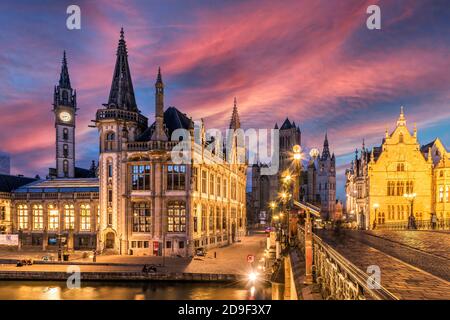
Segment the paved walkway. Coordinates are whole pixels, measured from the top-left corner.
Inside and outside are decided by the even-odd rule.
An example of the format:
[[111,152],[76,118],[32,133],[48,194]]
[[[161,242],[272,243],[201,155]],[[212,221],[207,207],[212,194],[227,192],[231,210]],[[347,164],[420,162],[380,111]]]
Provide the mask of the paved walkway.
[[[257,233],[250,236],[242,237],[240,242],[225,247],[214,249],[210,249],[206,257],[184,258],[160,257],[144,256],[136,256],[102,255],[97,257],[97,262],[103,265],[80,265],[81,272],[104,272],[141,271],[143,264],[151,264],[162,265],[158,268],[158,272],[171,272],[229,274],[246,274],[251,270],[250,265],[247,261],[248,254],[255,255],[255,267],[257,261],[262,257],[265,247],[266,235],[263,233]],[[60,265],[56,264],[36,265],[19,267],[9,264],[0,264],[0,270],[11,271],[67,271],[67,265]],[[26,254],[28,253],[3,253],[0,257],[4,259],[30,258],[34,259],[41,258],[44,254],[35,252]],[[77,259],[71,260],[73,265],[77,265],[77,262],[91,262],[91,259],[82,259],[80,254]],[[216,258],[214,258],[214,252],[216,252]]]
[[332,232],[318,232],[318,235],[330,244],[340,253],[365,272],[370,265],[376,265],[380,267],[381,273],[381,284],[389,291],[400,299],[412,300],[417,299],[450,299],[450,282],[429,273],[399,259],[366,244],[353,237],[338,237]]

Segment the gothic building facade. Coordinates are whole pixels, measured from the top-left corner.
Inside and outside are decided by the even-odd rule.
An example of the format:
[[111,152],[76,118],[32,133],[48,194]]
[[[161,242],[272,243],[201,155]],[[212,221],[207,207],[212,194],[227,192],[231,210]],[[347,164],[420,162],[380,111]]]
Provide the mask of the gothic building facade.
[[406,119],[402,108],[396,127],[391,134],[386,130],[381,146],[375,147],[370,151],[363,146],[360,153],[356,152],[355,159],[346,173],[346,213],[355,214],[360,229],[405,229],[412,214],[418,228],[431,228],[430,222],[435,221],[438,227],[450,228],[450,155],[439,139],[421,146],[418,139],[416,126],[411,134],[406,125]]
[[[207,147],[216,141],[206,139],[203,121],[195,122],[175,107],[164,108],[165,88],[159,68],[155,85],[155,120],[148,126],[148,118],[142,114],[135,100],[126,44],[122,29],[117,52],[117,58],[108,102],[96,112],[95,124],[98,129],[100,142],[99,174],[100,178],[100,248],[107,250],[112,250],[121,254],[191,256],[197,248],[204,247],[208,248],[232,243],[245,234],[246,222],[245,194],[246,164],[237,162],[239,146],[234,144],[230,152],[223,152],[221,144],[212,149]],[[176,163],[172,157],[172,150],[181,144],[186,146],[190,161]],[[230,129],[240,129],[240,123],[235,102]],[[181,139],[178,135],[181,131],[188,134]]]
[[[94,123],[98,130],[100,151],[98,167],[94,161],[89,171],[75,166],[76,91],[71,87],[65,52],[59,82],[55,88],[53,109],[55,120],[56,168],[50,168],[47,180],[9,178],[0,180],[0,224],[5,232],[18,234],[22,246],[40,247],[44,250],[62,247],[67,250],[80,249],[94,249],[122,254],[147,255],[167,255],[192,256],[197,248],[209,248],[233,243],[246,233],[246,198],[245,194],[246,178],[245,146],[240,135],[234,133],[229,144],[213,137],[207,137],[203,120],[196,122],[176,108],[164,106],[164,83],[159,69],[155,86],[155,121],[150,125],[136,104],[123,29],[116,52],[117,58],[108,102],[97,111]],[[238,130],[240,126],[237,104],[235,100],[229,129]],[[172,157],[183,155],[181,163]],[[7,186],[1,185],[3,181],[14,181]]]
[[[279,200],[279,196],[281,189],[282,178],[287,174],[292,174],[292,150],[294,145],[301,145],[301,129],[287,118],[279,129],[277,123],[274,128],[279,130],[279,169],[276,175],[265,175],[261,174],[261,169],[268,164],[255,164],[252,168],[252,179],[251,202],[248,206],[254,221],[259,221],[263,216],[266,221],[270,220],[271,213],[270,202]],[[328,138],[325,134],[324,146],[321,153],[314,154],[307,163],[303,163],[302,174],[299,181],[301,188],[300,199],[319,206],[321,209],[322,218],[327,220],[334,219],[336,199],[335,155],[330,153]]]

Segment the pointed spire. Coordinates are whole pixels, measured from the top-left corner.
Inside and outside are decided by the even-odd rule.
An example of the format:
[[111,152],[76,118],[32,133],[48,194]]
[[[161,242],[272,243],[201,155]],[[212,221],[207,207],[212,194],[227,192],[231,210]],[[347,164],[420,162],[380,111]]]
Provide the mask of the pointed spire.
[[64,49],[63,56],[62,65],[61,70],[59,83],[59,87],[62,88],[67,89],[71,89],[70,79],[68,70],[66,54],[66,52]]
[[238,112],[237,105],[237,100],[235,96],[234,100],[234,104],[233,108],[232,115],[229,128],[235,130],[241,128],[241,126]]
[[404,112],[404,108],[402,105],[401,108],[400,115],[397,122],[397,126],[406,126],[406,120]]
[[162,79],[161,67],[158,67],[158,71],[156,79],[155,88],[155,128],[151,138],[151,140],[163,141],[167,141],[168,138],[164,129],[164,85]]
[[128,62],[128,56],[125,38],[123,28],[121,28],[119,41],[117,51],[117,56],[109,98],[108,105],[111,108],[115,108],[124,109],[130,111],[138,111],[135,99],[130,70]]
[[158,69],[157,79],[156,83],[163,83],[162,78],[161,69],[159,66]]
[[322,160],[325,160],[329,158],[330,156],[329,147],[328,136],[327,138],[327,133],[326,131],[324,142],[322,154]]
[[274,129],[278,129],[278,124],[276,122]]

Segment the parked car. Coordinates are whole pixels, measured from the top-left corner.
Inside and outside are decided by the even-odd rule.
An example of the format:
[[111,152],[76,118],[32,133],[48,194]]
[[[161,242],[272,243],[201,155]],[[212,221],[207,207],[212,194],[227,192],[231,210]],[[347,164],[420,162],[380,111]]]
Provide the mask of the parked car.
[[202,257],[206,256],[207,253],[205,248],[197,248],[196,253],[197,256],[204,256]]

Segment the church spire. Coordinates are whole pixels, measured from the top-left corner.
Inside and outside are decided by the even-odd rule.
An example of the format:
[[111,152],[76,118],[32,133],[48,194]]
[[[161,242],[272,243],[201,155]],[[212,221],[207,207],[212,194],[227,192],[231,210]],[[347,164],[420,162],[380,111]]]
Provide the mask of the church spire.
[[327,138],[327,133],[326,131],[324,142],[322,154],[322,160],[325,160],[329,158],[330,156],[329,147],[328,136]]
[[62,65],[61,70],[59,83],[59,87],[62,88],[67,89],[71,89],[71,85],[70,80],[67,63],[66,55],[66,51],[64,49],[63,56]]
[[240,121],[237,106],[237,100],[235,96],[234,101],[234,105],[231,119],[230,124],[230,129],[234,129],[235,130],[240,128]]
[[108,108],[118,108],[137,112],[138,110],[135,99],[130,70],[128,62],[128,57],[127,48],[123,28],[121,28],[119,41],[117,51],[117,56],[108,103]]
[[75,90],[73,90],[71,86],[68,68],[67,62],[66,51],[64,51],[59,82],[54,88],[54,108],[57,108],[59,106],[64,106],[71,107],[76,109],[76,94]]

